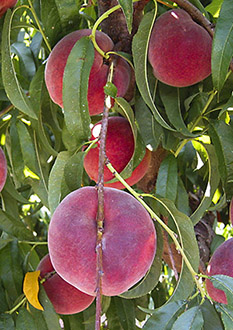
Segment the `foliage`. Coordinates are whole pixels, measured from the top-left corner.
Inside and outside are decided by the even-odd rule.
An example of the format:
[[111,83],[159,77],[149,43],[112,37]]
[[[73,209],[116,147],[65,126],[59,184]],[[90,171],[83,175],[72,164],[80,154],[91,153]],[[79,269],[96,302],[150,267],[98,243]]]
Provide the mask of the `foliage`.
[[[159,146],[166,150],[166,155],[159,168],[156,185],[149,194],[145,194],[137,185],[133,186],[136,195],[144,195],[144,200],[158,218],[167,219],[167,225],[175,234],[189,264],[183,260],[178,282],[173,271],[163,258],[164,228],[157,222],[158,247],[154,262],[149,272],[142,281],[119,297],[103,297],[102,312],[105,317],[103,323],[109,329],[173,329],[230,329],[233,318],[233,279],[217,276],[212,280],[227,293],[229,305],[213,304],[199,292],[189,266],[197,273],[200,262],[197,237],[193,228],[210,212],[214,218],[213,230],[225,239],[233,235],[229,220],[229,203],[233,194],[233,125],[232,121],[233,99],[233,76],[229,68],[233,53],[232,0],[214,0],[206,6],[206,1],[191,1],[200,10],[206,11],[215,26],[212,53],[212,75],[195,85],[183,88],[175,88],[156,81],[147,60],[148,43],[153,23],[157,16],[170,8],[172,2],[148,1],[141,23],[132,43],[132,63],[135,69],[136,85],[134,98],[129,102],[117,98],[111,114],[121,113],[128,118],[136,131],[139,157],[142,145],[149,146],[155,153]],[[85,38],[76,44],[71,53],[65,70],[64,85],[64,110],[53,103],[46,88],[44,78],[45,63],[52,48],[64,36],[77,29],[92,28],[97,19],[97,1],[65,0],[20,0],[14,9],[10,9],[0,20],[1,58],[0,95],[0,142],[7,158],[8,168],[7,181],[1,195],[0,226],[0,329],[60,329],[62,322],[66,330],[79,329],[94,329],[95,303],[82,313],[68,316],[57,315],[40,285],[39,300],[45,311],[38,310],[29,304],[23,293],[23,280],[27,272],[35,271],[40,259],[47,253],[47,233],[51,215],[62,199],[69,193],[82,186],[95,185],[88,177],[83,168],[84,148],[90,136],[90,123],[95,123],[101,116],[90,118],[87,112],[82,111],[82,105],[87,106],[86,94],[93,53],[93,46],[89,38]],[[132,0],[122,0],[118,2],[123,9],[128,28],[132,28]],[[88,61],[74,65],[73,58],[87,57]],[[191,202],[193,195],[198,199],[198,205],[194,208]],[[215,239],[210,252],[218,246]]]

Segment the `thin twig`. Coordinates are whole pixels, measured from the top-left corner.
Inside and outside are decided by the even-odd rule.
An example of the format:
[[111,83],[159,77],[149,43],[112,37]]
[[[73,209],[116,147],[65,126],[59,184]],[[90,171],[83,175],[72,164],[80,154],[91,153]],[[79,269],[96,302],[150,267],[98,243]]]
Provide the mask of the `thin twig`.
[[[105,149],[106,145],[106,139],[108,123],[108,117],[109,111],[111,107],[111,100],[110,96],[105,96],[105,101],[103,114],[101,127],[100,138],[99,160],[97,189],[98,197],[97,224],[97,232],[96,253],[97,257],[96,270],[97,279],[96,292],[96,319],[95,330],[100,330],[101,324],[101,307],[102,285],[103,268],[102,261],[102,238],[104,230],[104,169],[106,157]],[[114,62],[112,62],[109,70],[108,81],[112,81],[113,75]]]

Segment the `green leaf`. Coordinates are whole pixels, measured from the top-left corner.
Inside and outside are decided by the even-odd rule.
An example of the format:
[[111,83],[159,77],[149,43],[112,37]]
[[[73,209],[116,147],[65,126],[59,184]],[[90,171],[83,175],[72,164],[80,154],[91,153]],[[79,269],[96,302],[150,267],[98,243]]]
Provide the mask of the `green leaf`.
[[38,175],[38,171],[36,157],[34,145],[30,134],[27,127],[26,126],[22,121],[18,120],[16,124],[16,127],[18,132],[20,147],[23,156],[22,160],[27,167],[36,174]]
[[181,107],[180,92],[179,88],[175,88],[164,84],[159,83],[159,90],[162,101],[165,107],[165,109],[167,116],[169,120],[179,133],[186,137],[194,137],[195,135],[190,132],[186,126],[182,117],[181,111]]
[[18,247],[18,243],[15,241],[11,241],[13,242],[8,243],[5,247],[0,250],[0,279],[7,293],[8,301],[8,305],[9,303],[11,307],[16,300],[21,294],[22,292],[23,273],[22,266],[22,259],[19,252]]
[[233,307],[233,278],[229,276],[223,275],[214,275],[210,277],[211,283],[212,281],[215,288],[216,288],[224,291],[227,297],[227,301],[229,306]]
[[13,318],[11,315],[4,314],[0,314],[0,330],[15,330],[15,326]]
[[70,191],[73,191],[81,187],[82,182],[83,168],[83,161],[85,154],[84,152],[79,152],[70,157],[66,163],[64,169],[64,177],[67,185]]
[[132,0],[119,0],[119,4],[120,4],[124,13],[128,29],[128,30],[130,34],[132,29],[133,15],[133,4]]
[[136,101],[135,106],[135,116],[139,127],[139,131],[145,144],[145,145],[149,145],[154,149],[152,150],[156,150],[160,143],[163,137],[164,132],[163,128],[155,119],[152,113],[147,106],[141,97]]
[[53,166],[49,176],[48,191],[48,200],[49,206],[51,213],[53,213],[60,202],[62,195],[62,183],[64,176],[64,170],[66,163],[70,157],[70,153],[68,151],[64,151],[59,153]]
[[178,318],[175,322],[172,327],[172,330],[191,330],[202,329],[204,322],[204,321],[201,310],[199,306],[196,306],[189,309],[178,317]]
[[94,58],[94,52],[93,45],[89,37],[84,37],[77,42],[72,49],[68,58],[64,72],[63,81],[63,100],[65,120],[67,128],[71,135],[75,136],[78,141],[87,141],[90,136],[90,117],[88,107],[87,95],[88,89],[88,83],[89,75]]
[[[197,273],[199,265],[199,251],[194,230],[192,222],[190,218],[184,214],[178,211],[174,205],[171,201],[164,198],[160,199],[156,198],[162,205],[170,215],[176,225],[182,248],[192,267]],[[180,276],[176,287],[169,301],[173,301],[185,299],[192,293],[194,286],[194,280],[184,261],[182,263],[182,268]]]
[[177,160],[173,155],[169,154],[162,162],[160,166],[156,182],[156,194],[169,199],[175,202],[177,194],[178,178],[177,164]]
[[209,172],[208,180],[205,192],[200,204],[190,217],[194,225],[200,220],[203,215],[208,209],[212,203],[212,199],[217,188],[219,184],[220,177],[219,176],[219,170],[220,166],[218,165],[219,163],[216,157],[215,150],[212,145],[204,144],[200,142],[196,141],[193,141],[193,144],[197,150],[202,146],[205,150],[207,154],[208,158],[208,162]]
[[155,223],[157,238],[157,245],[156,254],[153,262],[149,270],[141,282],[131,289],[126,292],[121,294],[120,296],[127,299],[130,299],[144,296],[145,295],[154,289],[158,282],[161,274],[162,264],[163,242],[163,237],[161,227],[156,223]]
[[233,4],[232,0],[224,0],[222,5],[215,29],[213,41],[211,63],[212,61],[212,75],[214,87],[219,91],[221,90],[224,84],[227,74],[229,67],[229,65],[233,55],[233,19],[232,21]]
[[224,325],[224,330],[230,330],[232,329],[233,319],[233,308],[227,305],[226,305],[220,304],[222,305],[217,305],[216,307],[218,311],[221,315],[221,318]]
[[28,48],[24,42],[18,42],[20,41],[13,43],[11,46],[11,52],[15,54],[19,57],[20,70],[25,77],[26,79],[31,80],[34,75],[35,75],[36,69],[35,63],[33,57],[32,51],[31,50],[29,46]]
[[157,11],[157,6],[156,9],[146,14],[143,18],[140,24],[138,31],[135,35],[133,39],[132,46],[132,50],[135,68],[135,76],[138,89],[145,102],[151,110],[155,118],[161,126],[170,130],[173,130],[165,121],[154,104],[152,96],[150,91],[149,86],[147,75],[147,57],[149,41],[152,28],[156,17]]
[[0,209],[0,229],[4,231],[10,235],[14,236],[19,239],[32,239],[33,237],[32,233],[28,230],[24,224],[19,220],[21,219],[16,219],[9,214]]
[[29,330],[33,329],[38,330],[40,329],[36,327],[33,317],[25,308],[21,308],[19,311],[18,315],[16,319],[16,330]]
[[191,214],[190,213],[189,202],[189,197],[187,192],[184,186],[182,179],[179,177],[178,176],[178,181],[177,194],[175,204],[178,210],[183,213],[187,215]]
[[231,152],[232,148],[233,134],[233,130],[231,126],[220,120],[218,121],[212,121],[210,126],[209,133],[214,145],[219,164],[218,168],[221,178],[222,183],[227,195],[227,198],[231,198],[233,194],[233,166],[232,168],[233,160],[233,153]]
[[107,82],[105,86],[104,85],[104,90],[105,94],[111,96],[113,98],[115,98],[117,95],[117,87],[111,82]]
[[13,15],[12,17],[11,11],[8,11],[5,18],[4,23],[2,37],[2,75],[4,87],[8,97],[14,106],[24,113],[32,118],[36,119],[37,118],[30,101],[26,96],[17,78],[17,77],[11,56],[10,43],[10,39],[12,23]]
[[219,15],[220,10],[223,2],[223,0],[213,0],[211,3],[206,6],[206,10],[214,16],[212,17],[218,17]]
[[136,329],[135,324],[135,309],[134,304],[132,300],[129,300],[123,299],[119,297],[113,297],[112,300],[115,306],[116,313],[118,317],[119,322],[124,330],[134,330]]
[[200,307],[204,320],[204,325],[203,330],[223,330],[223,328],[219,315],[216,311],[213,304],[207,299],[206,299],[203,304],[200,305]]
[[148,320],[144,326],[143,329],[148,330],[153,330],[158,328],[162,330],[171,329],[171,325],[180,313],[184,310],[186,303],[185,301],[176,301],[164,305],[156,310],[152,311],[152,315]]

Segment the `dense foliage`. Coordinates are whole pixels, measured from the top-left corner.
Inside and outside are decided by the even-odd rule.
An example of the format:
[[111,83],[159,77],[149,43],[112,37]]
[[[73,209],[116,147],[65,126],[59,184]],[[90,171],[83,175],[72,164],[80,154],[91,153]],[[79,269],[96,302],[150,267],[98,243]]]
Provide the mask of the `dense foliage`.
[[[131,63],[135,71],[135,83],[133,87],[133,96],[129,101],[117,96],[113,83],[108,85],[104,92],[116,100],[109,116],[124,115],[135,129],[136,149],[123,176],[128,177],[144,155],[146,145],[152,152],[151,166],[146,176],[128,192],[145,202],[154,217],[157,234],[157,251],[153,264],[144,279],[132,288],[119,296],[102,297],[102,325],[103,329],[188,329],[203,329],[210,330],[231,329],[233,318],[233,281],[230,277],[216,275],[212,282],[227,294],[228,304],[214,303],[205,291],[205,275],[208,262],[212,254],[221,243],[233,236],[232,224],[230,220],[230,202],[233,195],[233,74],[229,68],[233,54],[233,0],[189,0],[213,25],[214,33],[211,60],[212,73],[204,80],[192,86],[179,88],[166,85],[155,79],[147,55],[150,35],[155,19],[172,7],[177,7],[176,1],[151,1],[145,1],[139,25],[128,51],[115,49]],[[95,182],[90,180],[82,165],[91,132],[91,125],[101,120],[102,114],[89,117],[87,98],[88,77],[92,63],[93,45],[91,38],[76,44],[70,55],[63,80],[63,110],[52,101],[47,90],[44,78],[45,65],[51,50],[61,38],[73,31],[86,28],[92,29],[100,16],[98,8],[103,1],[59,0],[19,0],[14,8],[8,10],[0,20],[1,55],[0,96],[0,143],[6,157],[8,173],[6,183],[0,194],[0,329],[82,329],[88,330],[95,328],[95,301],[83,312],[67,316],[56,314],[41,285],[38,304],[35,284],[36,278],[23,290],[25,275],[36,270],[40,261],[48,252],[47,241],[48,229],[51,216],[58,205],[69,193],[83,186],[95,186]],[[120,0],[119,7],[130,32],[134,26],[133,15],[133,0]],[[29,291],[33,294],[31,304],[24,293]],[[102,14],[103,23],[112,17]],[[178,245],[184,258],[177,252]],[[108,24],[102,25],[108,33]],[[37,309],[42,304],[44,311]]]

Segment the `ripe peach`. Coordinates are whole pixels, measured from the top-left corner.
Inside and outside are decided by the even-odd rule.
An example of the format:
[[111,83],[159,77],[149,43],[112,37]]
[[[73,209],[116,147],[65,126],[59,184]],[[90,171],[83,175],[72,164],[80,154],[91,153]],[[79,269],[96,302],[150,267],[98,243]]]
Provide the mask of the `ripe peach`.
[[[102,240],[103,261],[102,294],[108,296],[112,296],[117,295],[127,290],[141,279],[146,273],[150,267],[153,261],[156,249],[156,234],[154,225],[149,215],[142,205],[133,197],[129,194],[123,191],[112,188],[104,188],[104,230]],[[48,233],[48,243],[49,251],[52,263],[58,274],[68,282],[82,291],[91,295],[95,295],[96,283],[96,237],[97,225],[96,220],[97,216],[98,200],[97,191],[95,187],[83,187],[66,196],[57,208],[54,213],[51,220]]]
[[232,197],[229,208],[229,217],[232,225],[233,227],[233,197]]
[[[106,140],[106,155],[112,164],[115,169],[120,172],[124,169],[130,160],[133,155],[134,149],[134,139],[131,127],[129,123],[126,118],[120,117],[110,117],[108,123],[107,135]],[[98,178],[98,173],[99,151],[100,145],[98,141],[97,147],[91,149],[87,154],[84,159],[84,167],[87,173],[91,179],[97,182]],[[150,159],[150,154],[149,149],[141,162],[126,181],[131,185],[139,181],[144,175],[149,165]],[[104,172],[104,178],[105,186],[121,189],[125,188],[119,181],[112,183],[106,183],[114,178],[114,176],[105,165]],[[93,140],[99,137],[102,122],[100,121],[93,126],[91,140]]]
[[[209,264],[207,268],[207,274],[205,275],[211,276],[219,274],[226,275],[232,277],[233,277],[233,257],[232,259],[233,251],[233,238],[230,238],[221,244],[214,252],[209,262]],[[208,278],[206,281],[206,288],[208,293],[211,298],[217,302],[227,304],[227,300],[225,292],[222,290],[215,288],[211,281]]]
[[15,6],[15,5],[17,2],[17,0],[1,0],[0,5],[0,19],[6,11],[10,8],[14,6]]
[[[63,79],[64,71],[68,57],[73,47],[78,40],[83,37],[91,34],[91,30],[87,29],[75,31],[67,35],[60,40],[53,49],[50,55],[49,55],[45,70],[45,80],[51,99],[61,107],[63,107],[62,93]],[[102,56],[95,50],[94,60],[89,77],[88,93],[87,97],[88,101],[90,115],[95,115],[103,112],[104,102],[104,87],[107,81],[108,65],[104,63]],[[131,69],[127,62],[121,58],[118,58],[116,68],[115,67],[113,82],[116,86],[118,90],[117,96],[124,96],[128,89],[131,77]],[[96,40],[100,48],[105,52],[112,50],[113,44],[112,40],[104,32],[96,31]]]
[[84,310],[93,302],[94,298],[93,296],[87,295],[65,281],[55,272],[51,262],[49,254],[46,254],[41,260],[39,264],[37,269],[40,270],[40,278],[46,280],[43,282],[43,286],[49,299],[53,305],[56,313],[61,314],[72,314],[80,312]]
[[5,184],[7,176],[7,163],[5,155],[1,147],[0,148],[0,192],[1,192]]
[[168,85],[179,87],[183,87],[192,85],[202,80],[211,74],[211,55],[212,39],[206,30],[201,26],[194,22],[189,14],[182,9],[174,9],[168,11],[160,16],[155,22],[152,32],[149,45],[148,57],[153,69],[155,77],[164,83]]

